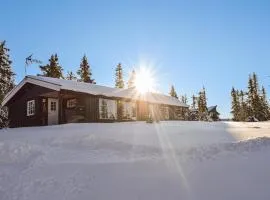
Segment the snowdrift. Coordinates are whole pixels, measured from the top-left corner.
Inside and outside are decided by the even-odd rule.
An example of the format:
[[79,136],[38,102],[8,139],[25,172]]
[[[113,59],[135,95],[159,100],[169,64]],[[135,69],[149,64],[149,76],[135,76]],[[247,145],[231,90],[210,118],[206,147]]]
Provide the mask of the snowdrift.
[[99,124],[71,124],[57,126],[10,129],[0,130],[0,200],[26,200],[97,199],[189,199],[193,200],[240,199],[270,199],[270,193],[269,189],[270,179],[269,169],[270,165],[270,123],[236,123],[172,122],[162,122],[158,124],[147,124],[143,122],[129,122],[127,123]]

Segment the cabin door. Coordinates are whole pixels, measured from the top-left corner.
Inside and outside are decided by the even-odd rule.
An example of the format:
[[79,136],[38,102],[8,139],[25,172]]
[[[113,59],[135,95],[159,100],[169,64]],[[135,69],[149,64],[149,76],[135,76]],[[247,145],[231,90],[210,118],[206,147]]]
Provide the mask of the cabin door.
[[54,125],[60,123],[58,122],[59,110],[59,103],[58,99],[50,98],[48,98],[48,125]]

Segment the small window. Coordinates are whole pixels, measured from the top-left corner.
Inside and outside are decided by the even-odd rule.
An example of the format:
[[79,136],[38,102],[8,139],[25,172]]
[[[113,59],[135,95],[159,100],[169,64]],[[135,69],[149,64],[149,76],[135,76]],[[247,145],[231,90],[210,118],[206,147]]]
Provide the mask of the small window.
[[68,100],[67,101],[67,108],[72,108],[76,107],[77,101],[76,99],[70,99]]
[[51,102],[51,106],[50,110],[52,111],[56,111],[56,102],[54,101]]
[[27,101],[27,116],[33,116],[35,113],[35,100],[30,100],[32,101]]

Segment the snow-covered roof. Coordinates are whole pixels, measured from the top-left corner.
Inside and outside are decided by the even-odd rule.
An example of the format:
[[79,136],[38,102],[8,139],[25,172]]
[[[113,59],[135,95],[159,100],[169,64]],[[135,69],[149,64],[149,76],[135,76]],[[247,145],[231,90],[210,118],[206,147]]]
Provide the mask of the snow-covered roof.
[[211,106],[207,108],[208,110],[208,112],[214,111],[216,109],[217,105],[213,106]]
[[93,84],[68,80],[53,78],[41,76],[35,76],[29,75],[24,78],[13,90],[6,95],[2,103],[4,105],[19,91],[21,87],[27,83],[30,83],[58,91],[62,90],[66,90],[79,92],[84,93],[95,95],[100,95],[108,97],[124,98],[137,100],[141,100],[149,102],[154,103],[164,104],[178,106],[187,107],[189,106],[181,102],[177,99],[173,97],[157,93],[148,92],[144,94],[140,94],[136,89],[137,88],[121,89],[115,88]]
[[148,102],[162,104],[172,105],[184,107],[188,107],[189,106],[185,104],[178,100],[177,98],[162,94],[159,93],[147,92],[143,94],[139,93],[135,87],[131,88],[125,89],[117,89],[110,93],[107,93],[105,96],[113,97],[126,98],[130,99],[146,101]]

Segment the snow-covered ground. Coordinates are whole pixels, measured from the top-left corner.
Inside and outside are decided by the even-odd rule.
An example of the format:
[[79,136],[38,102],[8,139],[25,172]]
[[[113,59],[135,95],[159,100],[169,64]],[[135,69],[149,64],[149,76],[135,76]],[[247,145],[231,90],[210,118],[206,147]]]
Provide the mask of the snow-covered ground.
[[220,122],[214,123],[192,122],[162,122],[158,124],[147,124],[143,122],[126,122],[128,123],[82,124],[72,124],[44,127],[23,128],[0,130],[0,200],[87,200],[91,199],[129,200],[189,199],[194,200],[223,200],[234,199],[239,200],[270,199],[270,122],[262,123],[246,123]]

